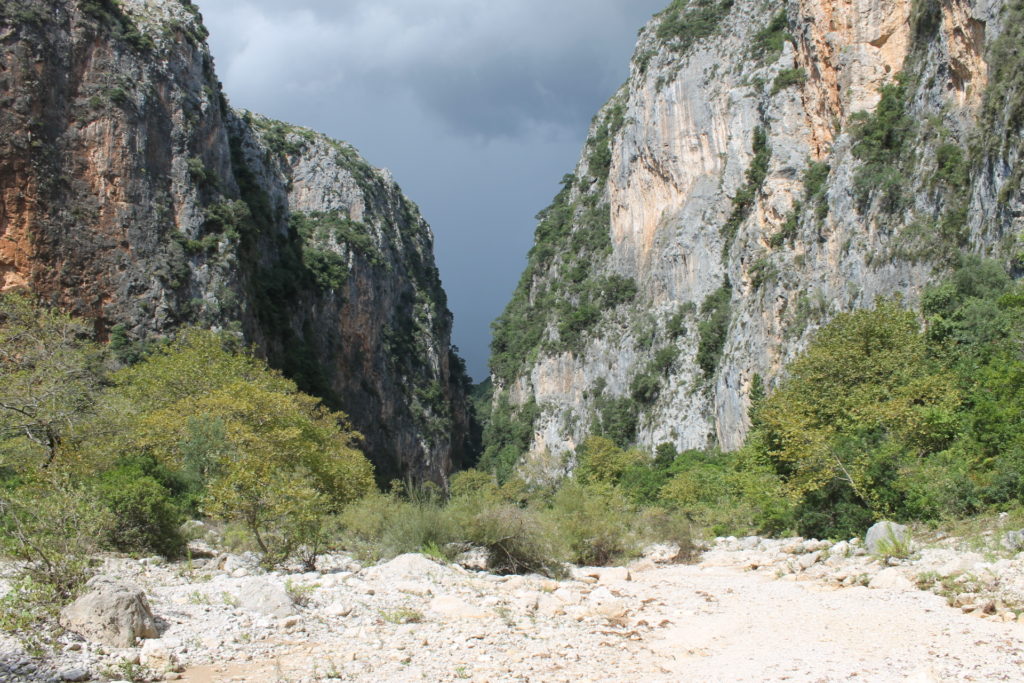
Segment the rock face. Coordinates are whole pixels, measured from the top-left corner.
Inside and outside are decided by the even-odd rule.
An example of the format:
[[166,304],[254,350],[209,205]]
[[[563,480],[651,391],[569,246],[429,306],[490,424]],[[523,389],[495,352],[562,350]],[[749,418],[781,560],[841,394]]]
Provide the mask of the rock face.
[[366,437],[366,449],[382,479],[401,476],[444,483],[447,473],[467,457],[468,422],[465,368],[450,346],[451,318],[433,259],[431,230],[387,172],[372,168],[352,147],[313,132],[229,108],[218,84],[198,9],[187,0],[9,0],[0,9],[0,288],[29,287],[46,301],[93,320],[100,337],[128,343],[168,334],[187,323],[235,331],[304,388],[346,412]]
[[507,469],[523,450],[529,453],[522,470],[532,477],[572,466],[561,457],[589,434],[601,433],[651,449],[666,441],[683,450],[717,444],[728,450],[740,447],[746,434],[751,393],[774,386],[785,363],[804,347],[814,331],[839,312],[872,305],[877,297],[899,295],[913,305],[926,285],[967,251],[1014,262],[1021,222],[1019,82],[1022,7],[1016,0],[884,0],[690,3],[678,0],[642,29],[628,81],[595,118],[582,158],[539,223],[527,270],[497,326],[493,348],[494,414],[485,462]]
[[102,576],[91,579],[88,583],[89,591],[62,610],[60,620],[62,626],[81,635],[91,641],[119,648],[135,647],[137,639],[156,638],[158,634],[155,621],[144,593],[139,587]]

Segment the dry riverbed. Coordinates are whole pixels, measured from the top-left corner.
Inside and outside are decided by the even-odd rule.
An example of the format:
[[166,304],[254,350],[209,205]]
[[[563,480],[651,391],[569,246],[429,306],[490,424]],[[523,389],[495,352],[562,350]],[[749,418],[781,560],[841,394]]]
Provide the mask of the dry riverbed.
[[1024,680],[1024,623],[1016,621],[1024,590],[1024,554],[998,557],[963,550],[953,538],[916,553],[911,559],[882,561],[864,553],[856,543],[749,538],[719,540],[692,565],[657,563],[672,553],[654,548],[649,556],[627,568],[575,568],[572,578],[557,582],[541,577],[500,577],[410,554],[365,569],[341,554],[323,558],[319,573],[262,573],[249,556],[224,555],[190,564],[108,559],[103,573],[142,587],[156,618],[161,638],[145,641],[141,648],[116,649],[66,635],[58,660],[34,661],[8,636],[0,644],[0,680],[114,680],[133,676],[189,681],[715,681],[959,681]]

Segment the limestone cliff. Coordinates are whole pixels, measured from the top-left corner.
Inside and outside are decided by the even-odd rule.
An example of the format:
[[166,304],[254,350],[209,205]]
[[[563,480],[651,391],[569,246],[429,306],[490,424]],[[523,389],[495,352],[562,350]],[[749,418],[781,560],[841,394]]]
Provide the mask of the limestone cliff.
[[595,118],[582,158],[552,205],[542,213],[528,267],[510,304],[496,323],[492,365],[495,395],[485,463],[508,471],[523,450],[540,470],[567,466],[559,457],[588,434],[601,433],[648,448],[669,441],[678,448],[739,447],[745,435],[750,394],[772,386],[784,365],[831,316],[897,294],[912,303],[930,281],[966,250],[1000,258],[1014,267],[1021,221],[1022,60],[1019,54],[1024,6],[1019,0],[677,0],[642,29],[628,80]]
[[114,337],[123,342],[167,335],[186,323],[236,331],[300,385],[347,412],[366,439],[366,448],[382,479],[400,476],[440,482],[466,457],[469,430],[464,366],[450,347],[451,317],[434,263],[430,228],[386,171],[374,169],[350,146],[310,131],[230,109],[217,81],[198,10],[187,0],[6,0],[0,7],[0,282],[4,288],[28,286],[47,301],[92,319],[101,338]]

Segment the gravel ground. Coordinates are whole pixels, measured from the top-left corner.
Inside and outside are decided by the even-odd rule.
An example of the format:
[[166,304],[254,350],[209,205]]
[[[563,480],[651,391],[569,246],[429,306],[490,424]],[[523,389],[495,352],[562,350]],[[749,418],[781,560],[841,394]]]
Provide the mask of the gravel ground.
[[[342,554],[324,558],[317,573],[263,573],[251,557],[225,555],[190,565],[110,558],[103,572],[143,587],[159,623],[162,637],[125,650],[99,646],[67,634],[59,657],[39,661],[25,655],[9,636],[0,643],[0,681],[58,680],[85,674],[84,680],[106,680],[132,676],[191,681],[680,681],[961,681],[1024,680],[1024,623],[1017,622],[1017,596],[1024,592],[1024,556],[988,557],[948,545],[919,552],[912,559],[881,561],[868,555],[855,543],[721,538],[692,566],[657,563],[672,553],[660,548],[628,568],[575,568],[572,578],[557,582],[541,577],[500,577],[410,554],[366,569]],[[943,597],[917,585],[944,591]]]

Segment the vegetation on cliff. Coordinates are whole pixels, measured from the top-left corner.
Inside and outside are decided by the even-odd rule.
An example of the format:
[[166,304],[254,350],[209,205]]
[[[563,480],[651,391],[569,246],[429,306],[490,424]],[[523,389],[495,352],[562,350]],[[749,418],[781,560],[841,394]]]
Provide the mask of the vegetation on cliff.
[[[752,392],[752,427],[744,447],[733,453],[693,451],[679,454],[668,443],[647,454],[630,446],[629,432],[605,432],[602,421],[595,422],[595,431],[613,438],[593,437],[565,457],[561,472],[575,467],[571,480],[587,480],[595,467],[633,503],[671,511],[714,533],[793,532],[815,537],[848,537],[860,533],[872,520],[883,518],[934,522],[1015,507],[1024,495],[1024,408],[1017,388],[1024,374],[1024,286],[1012,280],[998,262],[965,256],[952,274],[926,290],[919,311],[907,310],[898,299],[880,299],[873,308],[840,314],[814,336],[808,348],[787,366],[775,390]],[[515,463],[530,445],[529,420],[515,420],[516,408],[500,404],[488,435],[504,445],[498,458],[480,463],[495,470],[503,480],[515,480]],[[726,287],[708,299],[701,328],[702,369],[713,374],[730,290]],[[641,405],[658,389],[658,365],[634,382],[630,405]]]

